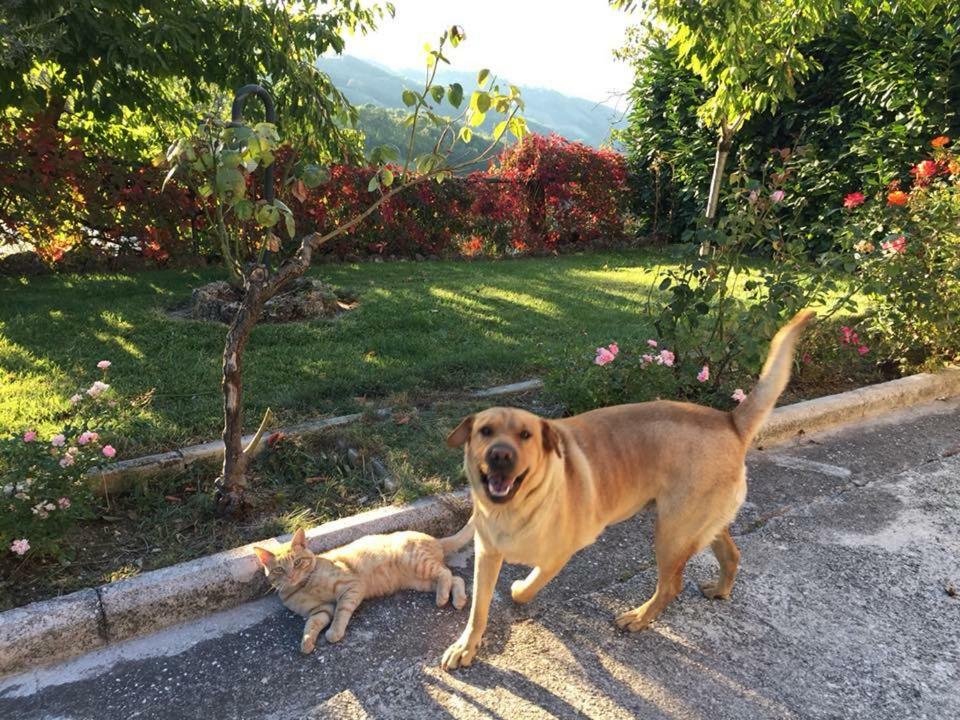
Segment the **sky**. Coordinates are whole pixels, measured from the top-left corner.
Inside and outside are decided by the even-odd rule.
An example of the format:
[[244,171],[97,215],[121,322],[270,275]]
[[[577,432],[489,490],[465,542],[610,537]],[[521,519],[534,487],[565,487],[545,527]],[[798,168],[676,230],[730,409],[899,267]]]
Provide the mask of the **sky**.
[[623,44],[624,33],[632,17],[609,7],[607,0],[394,0],[395,18],[384,20],[375,33],[347,37],[345,53],[395,68],[418,68],[423,66],[423,44],[428,41],[435,47],[442,31],[455,23],[464,28],[467,40],[447,53],[454,69],[467,71],[488,68],[517,84],[547,88],[598,102],[617,103],[610,96],[627,91],[633,77],[626,64],[613,60],[612,51]]

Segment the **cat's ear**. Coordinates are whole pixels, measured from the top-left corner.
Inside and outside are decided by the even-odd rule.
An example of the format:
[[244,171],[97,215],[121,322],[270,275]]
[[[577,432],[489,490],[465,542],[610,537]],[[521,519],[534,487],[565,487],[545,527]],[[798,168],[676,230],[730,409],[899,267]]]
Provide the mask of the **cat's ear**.
[[306,539],[304,530],[302,528],[298,528],[293,535],[291,542],[291,548],[301,549],[301,550],[306,548]]
[[272,562],[276,560],[275,555],[266,549],[254,546],[253,549],[261,565],[267,567]]
[[448,437],[446,441],[447,445],[451,447],[459,447],[465,444],[469,438],[474,424],[474,415],[471,414],[464,418]]

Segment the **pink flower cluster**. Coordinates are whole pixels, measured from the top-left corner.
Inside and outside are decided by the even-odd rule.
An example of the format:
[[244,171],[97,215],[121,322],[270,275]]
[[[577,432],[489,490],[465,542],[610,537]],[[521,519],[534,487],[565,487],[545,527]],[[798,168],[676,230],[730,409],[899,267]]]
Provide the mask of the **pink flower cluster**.
[[885,241],[880,244],[883,250],[892,255],[897,254],[906,254],[906,244],[907,246],[906,238],[902,235],[901,235],[891,241]]
[[598,347],[596,350],[596,356],[594,360],[594,363],[599,366],[603,366],[613,361],[619,353],[619,349],[617,343],[612,343],[607,347]]
[[841,329],[841,335],[840,342],[841,346],[848,346],[855,347],[860,355],[864,355],[869,352],[869,348],[865,345],[861,343],[857,333],[847,326],[843,326]]
[[25,538],[17,539],[11,543],[10,550],[19,556],[22,556],[28,552],[30,548],[30,542]]

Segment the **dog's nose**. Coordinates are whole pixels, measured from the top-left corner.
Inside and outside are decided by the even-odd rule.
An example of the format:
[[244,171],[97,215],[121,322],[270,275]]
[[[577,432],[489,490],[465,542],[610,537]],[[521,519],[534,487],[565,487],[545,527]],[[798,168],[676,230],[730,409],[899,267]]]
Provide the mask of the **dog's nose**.
[[510,466],[515,462],[515,454],[514,449],[507,445],[495,445],[489,449],[487,456],[490,465],[499,467]]

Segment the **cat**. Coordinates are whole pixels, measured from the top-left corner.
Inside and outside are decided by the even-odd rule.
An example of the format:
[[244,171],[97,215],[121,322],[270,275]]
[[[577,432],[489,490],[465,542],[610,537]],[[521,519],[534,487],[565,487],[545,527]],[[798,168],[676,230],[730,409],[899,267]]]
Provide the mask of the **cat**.
[[332,644],[341,640],[352,614],[365,598],[387,595],[402,589],[435,590],[437,607],[442,607],[451,599],[455,608],[462,609],[468,600],[463,579],[452,574],[444,562],[444,556],[461,548],[474,536],[473,518],[453,536],[439,539],[420,532],[408,531],[366,536],[344,546],[316,555],[308,549],[304,532],[298,528],[288,546],[275,553],[259,547],[253,549],[269,581],[286,607],[307,619],[301,643],[301,651],[308,654],[314,650],[318,634],[329,625],[324,637]]

